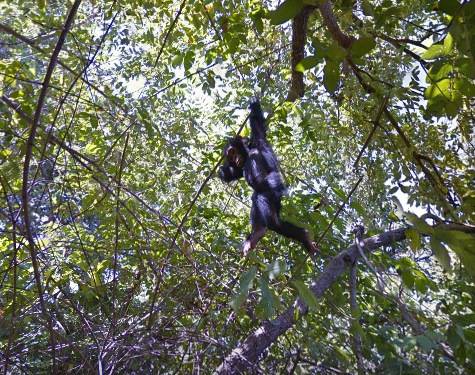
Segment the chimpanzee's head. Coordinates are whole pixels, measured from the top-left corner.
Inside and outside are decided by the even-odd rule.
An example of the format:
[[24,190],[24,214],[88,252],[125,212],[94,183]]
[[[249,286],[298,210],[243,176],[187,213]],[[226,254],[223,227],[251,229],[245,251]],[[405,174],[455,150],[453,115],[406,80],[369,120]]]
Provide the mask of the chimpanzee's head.
[[236,137],[230,138],[224,150],[224,154],[225,160],[223,164],[219,170],[219,177],[225,182],[230,182],[237,179],[243,177],[243,168],[246,161],[248,157],[248,138],[243,137],[239,136],[234,136]]
[[234,137],[229,139],[228,143],[224,150],[224,155],[229,165],[236,168],[242,168],[248,156],[248,138],[239,136]]

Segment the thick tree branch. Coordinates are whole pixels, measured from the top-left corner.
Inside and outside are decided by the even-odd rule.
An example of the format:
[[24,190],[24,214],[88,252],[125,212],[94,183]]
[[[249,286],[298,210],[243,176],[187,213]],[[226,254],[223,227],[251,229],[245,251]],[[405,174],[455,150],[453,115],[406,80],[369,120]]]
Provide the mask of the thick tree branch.
[[[273,320],[265,322],[251,334],[228,355],[217,369],[215,373],[222,374],[231,374],[240,373],[253,368],[256,364],[261,354],[283,334],[296,323],[296,316],[300,317],[308,313],[308,306],[299,298],[283,313]],[[356,243],[351,246],[334,257],[316,280],[312,284],[310,288],[317,299],[321,298],[326,290],[330,288],[335,281],[360,257],[360,251]],[[405,227],[385,232],[379,235],[370,237],[359,243],[366,253],[370,253],[381,247],[390,245],[394,243],[403,241],[406,237],[405,232],[409,228]],[[474,233],[475,227],[459,224],[455,230],[462,231],[468,233]],[[453,225],[449,224],[441,223],[432,227],[444,230],[454,230]]]
[[[227,356],[217,370],[217,374],[230,374],[239,373],[251,368],[257,363],[259,357],[263,351],[276,341],[279,336],[283,334],[296,323],[296,311],[299,317],[308,314],[308,308],[301,299],[297,299],[294,304],[274,320],[264,322],[255,332],[250,335],[237,347]],[[317,298],[321,298],[326,290],[347,270],[347,266],[353,264],[359,256],[358,247],[354,244],[333,258],[325,269],[316,281],[312,283],[311,289]],[[365,252],[371,252],[380,247],[404,240],[406,228],[400,228],[400,229],[389,231],[379,235],[368,238],[363,241]]]
[[291,86],[289,90],[287,100],[292,102],[304,95],[305,87],[302,72],[296,71],[296,66],[305,56],[305,49],[308,19],[310,14],[314,8],[310,6],[306,6],[301,11],[292,21],[292,39],[291,62],[292,71],[291,80]]
[[[296,66],[305,56],[305,47],[307,36],[307,27],[310,14],[317,8],[313,6],[305,6],[301,11],[292,21],[292,44],[291,65],[292,69],[291,84],[286,101],[294,101],[298,98],[304,96],[305,88],[303,77],[303,73],[295,70]],[[349,48],[356,38],[346,35],[340,28],[334,14],[331,1],[327,0],[322,5],[318,6],[324,24],[337,42],[345,48]]]
[[355,38],[344,33],[339,26],[336,18],[334,14],[332,5],[331,1],[328,0],[318,7],[322,17],[325,25],[332,36],[342,47],[346,49],[350,47],[355,40]]

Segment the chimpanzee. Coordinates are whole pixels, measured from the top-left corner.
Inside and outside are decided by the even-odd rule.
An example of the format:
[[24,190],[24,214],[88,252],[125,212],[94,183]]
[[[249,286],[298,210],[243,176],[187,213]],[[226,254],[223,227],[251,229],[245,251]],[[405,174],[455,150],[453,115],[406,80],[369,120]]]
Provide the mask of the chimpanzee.
[[236,180],[244,176],[247,182],[253,189],[251,215],[252,232],[247,238],[243,246],[243,250],[245,255],[256,246],[258,241],[264,236],[265,232],[269,229],[300,242],[311,255],[317,251],[317,247],[312,241],[308,232],[304,229],[280,219],[281,199],[286,192],[286,188],[279,170],[279,164],[270,144],[266,141],[266,130],[265,122],[259,100],[255,100],[250,105],[251,112],[250,116],[251,134],[250,139],[239,136],[230,139],[224,150],[225,160],[219,171],[219,177],[226,183]]

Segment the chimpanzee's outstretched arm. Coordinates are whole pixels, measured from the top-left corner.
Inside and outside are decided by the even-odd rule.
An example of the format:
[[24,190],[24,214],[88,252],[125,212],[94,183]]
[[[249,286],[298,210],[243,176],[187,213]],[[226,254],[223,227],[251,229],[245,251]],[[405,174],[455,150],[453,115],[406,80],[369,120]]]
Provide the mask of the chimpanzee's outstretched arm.
[[251,109],[250,119],[251,131],[251,140],[261,140],[259,139],[265,140],[266,136],[266,130],[265,121],[261,107],[260,102],[257,100],[251,103],[249,108]]

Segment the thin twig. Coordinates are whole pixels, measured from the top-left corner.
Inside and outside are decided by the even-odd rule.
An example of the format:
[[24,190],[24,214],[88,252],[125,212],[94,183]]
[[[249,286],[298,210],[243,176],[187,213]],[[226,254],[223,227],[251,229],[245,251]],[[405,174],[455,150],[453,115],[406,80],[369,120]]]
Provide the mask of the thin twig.
[[183,0],[177,13],[166,33],[160,48],[153,66],[154,68],[156,67],[161,56],[163,52],[165,46],[171,33],[173,30],[178,20],[178,19],[182,12],[187,1],[188,0]]
[[[350,301],[351,317],[352,321],[351,325],[354,326],[357,324],[355,322],[358,318],[358,310],[359,310],[357,302],[357,265],[358,267],[357,260],[351,265],[349,279],[350,297]],[[358,370],[359,373],[364,374],[365,372],[362,350],[362,341],[361,336],[358,329],[353,328],[352,332],[353,342],[353,350],[356,358]]]
[[360,159],[364,152],[366,148],[369,144],[376,130],[379,125],[380,119],[382,115],[383,111],[386,106],[389,99],[389,96],[385,96],[379,107],[375,120],[373,122],[374,125],[367,138],[356,159],[353,165],[353,168],[356,169]]

